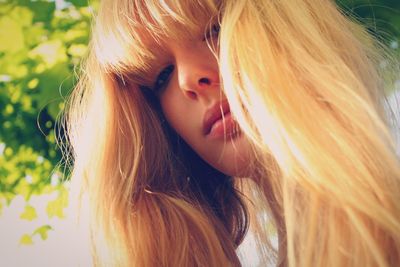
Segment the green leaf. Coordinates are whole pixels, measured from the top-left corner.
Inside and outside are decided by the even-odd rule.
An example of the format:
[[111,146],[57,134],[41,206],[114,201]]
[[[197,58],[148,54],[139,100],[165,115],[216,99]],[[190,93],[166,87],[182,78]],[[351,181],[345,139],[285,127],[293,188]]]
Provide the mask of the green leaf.
[[28,27],[32,25],[33,14],[31,10],[29,8],[21,6],[15,6],[9,14],[10,17],[20,25],[24,27]]
[[21,238],[19,243],[21,244],[19,245],[32,245],[33,243],[31,236],[27,234],[24,234]]
[[73,86],[73,77],[68,67],[68,64],[64,62],[56,65],[52,68],[44,72],[38,76],[39,80],[39,87],[38,94],[32,95],[32,99],[36,100],[40,108],[46,108],[50,116],[55,119],[61,110],[60,108],[60,104],[62,101],[64,96],[68,95],[71,90]]
[[28,204],[25,208],[24,212],[20,215],[20,218],[23,219],[30,221],[31,221],[36,218],[37,218],[37,214],[35,208],[29,205]]
[[48,232],[49,230],[53,230],[53,228],[49,225],[45,225],[43,226],[42,226],[36,229],[33,233],[33,235],[38,234],[39,234],[42,240],[46,240],[48,236]]
[[24,197],[25,200],[28,201],[31,195],[31,185],[25,180],[21,180],[18,185],[15,189],[15,193]]
[[28,7],[33,11],[34,15],[33,22],[49,22],[53,16],[55,9],[55,1],[29,1]]
[[68,2],[69,2],[76,6],[77,7],[79,7],[88,6],[88,2],[90,1],[86,0],[68,0]]
[[59,200],[56,200],[49,202],[46,208],[46,212],[47,212],[49,218],[51,218],[55,216],[62,219],[62,218],[66,217],[64,216],[63,207],[63,206],[61,202]]
[[21,25],[17,22],[10,18],[6,16],[2,17],[0,17],[0,52],[14,52],[20,50],[24,47],[24,36],[23,34]]
[[49,202],[46,208],[46,211],[50,219],[51,218],[55,216],[61,219],[65,217],[64,212],[64,208],[66,208],[68,204],[68,191],[63,187],[61,187],[60,192],[57,199],[54,200]]

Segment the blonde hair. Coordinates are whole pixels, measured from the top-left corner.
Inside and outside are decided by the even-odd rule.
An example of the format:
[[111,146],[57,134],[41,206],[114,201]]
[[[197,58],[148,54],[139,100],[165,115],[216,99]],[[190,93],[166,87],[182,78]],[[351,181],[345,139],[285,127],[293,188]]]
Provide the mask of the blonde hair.
[[[94,28],[88,56],[80,82],[72,94],[67,115],[69,138],[73,150],[74,162],[72,181],[78,194],[85,195],[89,205],[94,265],[102,266],[240,266],[235,251],[250,226],[257,239],[258,249],[264,263],[275,262],[281,266],[395,266],[400,264],[400,166],[384,111],[384,84],[377,67],[382,50],[361,26],[342,14],[331,0],[262,1],[252,0],[222,1],[181,1],[104,0],[101,5]],[[240,180],[226,176],[205,164],[163,121],[162,113],[155,99],[138,86],[147,82],[140,71],[147,68],[157,54],[148,47],[148,39],[157,42],[167,36],[175,39],[191,37],[194,33],[205,32],[215,22],[221,23],[218,58],[222,85],[232,112],[254,149],[255,166],[254,177]],[[275,251],[266,227],[271,218],[279,236],[279,250]]]

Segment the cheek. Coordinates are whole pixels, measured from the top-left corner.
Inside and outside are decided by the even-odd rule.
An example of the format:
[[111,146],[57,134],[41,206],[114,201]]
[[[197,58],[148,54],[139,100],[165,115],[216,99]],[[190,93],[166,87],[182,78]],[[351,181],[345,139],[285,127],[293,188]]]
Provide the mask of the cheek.
[[170,88],[161,95],[160,100],[162,110],[166,119],[170,125],[177,133],[183,137],[188,135],[190,131],[190,122],[193,115],[190,107],[187,107],[181,97],[177,89]]

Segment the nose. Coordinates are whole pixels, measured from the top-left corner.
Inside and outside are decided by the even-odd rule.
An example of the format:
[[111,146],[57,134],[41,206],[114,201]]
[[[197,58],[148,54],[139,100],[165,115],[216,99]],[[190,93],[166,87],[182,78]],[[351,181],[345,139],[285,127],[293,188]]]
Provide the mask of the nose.
[[183,55],[183,58],[176,58],[176,64],[178,77],[178,81],[180,88],[185,96],[192,100],[203,100],[208,102],[212,99],[219,96],[220,85],[218,65],[216,60],[209,50],[210,55],[203,53],[195,53]]

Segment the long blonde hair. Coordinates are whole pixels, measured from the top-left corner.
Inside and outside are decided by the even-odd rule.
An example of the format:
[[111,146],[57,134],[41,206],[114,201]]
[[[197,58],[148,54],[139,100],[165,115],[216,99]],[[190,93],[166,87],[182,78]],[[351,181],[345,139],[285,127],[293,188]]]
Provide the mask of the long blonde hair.
[[[250,226],[256,237],[258,249],[263,263],[274,262],[282,266],[400,266],[400,165],[383,107],[385,84],[377,67],[383,51],[361,26],[342,14],[331,0],[262,1],[254,0],[220,1],[196,1],[104,0],[101,5],[94,27],[89,52],[80,81],[71,97],[67,114],[69,138],[73,150],[74,164],[72,179],[74,190],[88,202],[94,266],[240,266],[235,251]],[[254,176],[244,179],[227,177],[204,163],[165,122],[156,100],[138,85],[146,83],[140,73],[156,55],[147,45],[148,40],[189,38],[198,31],[206,32],[210,24],[220,23],[218,59],[223,90],[242,130],[254,149]],[[271,218],[278,233],[279,245],[277,252],[272,245],[266,225]]]

